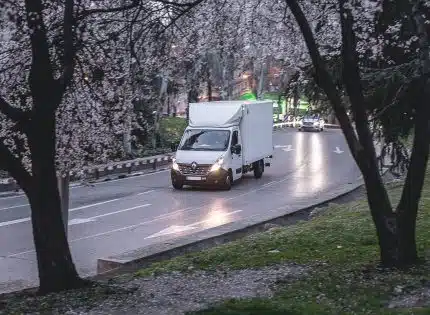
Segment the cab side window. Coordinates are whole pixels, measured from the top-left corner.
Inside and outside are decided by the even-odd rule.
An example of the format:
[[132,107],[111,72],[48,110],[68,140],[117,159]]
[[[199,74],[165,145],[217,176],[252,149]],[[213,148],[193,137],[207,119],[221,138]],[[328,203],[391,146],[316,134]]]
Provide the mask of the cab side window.
[[233,132],[232,137],[231,146],[234,146],[238,144],[238,132],[237,130]]

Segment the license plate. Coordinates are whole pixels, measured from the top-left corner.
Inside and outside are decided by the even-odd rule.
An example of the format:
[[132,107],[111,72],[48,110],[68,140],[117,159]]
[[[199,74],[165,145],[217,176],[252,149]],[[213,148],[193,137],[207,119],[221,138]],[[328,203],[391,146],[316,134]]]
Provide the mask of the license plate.
[[190,176],[185,178],[190,181],[199,181],[203,179],[200,177],[194,177]]

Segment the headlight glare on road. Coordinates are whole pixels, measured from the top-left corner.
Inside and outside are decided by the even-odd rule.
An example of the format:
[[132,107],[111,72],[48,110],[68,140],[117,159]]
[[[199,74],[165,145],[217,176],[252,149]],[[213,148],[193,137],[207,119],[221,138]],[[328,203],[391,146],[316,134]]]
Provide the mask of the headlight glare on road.
[[224,161],[223,160],[222,158],[220,159],[216,162],[214,163],[216,164],[213,164],[210,170],[210,172],[215,172],[219,170],[222,166]]

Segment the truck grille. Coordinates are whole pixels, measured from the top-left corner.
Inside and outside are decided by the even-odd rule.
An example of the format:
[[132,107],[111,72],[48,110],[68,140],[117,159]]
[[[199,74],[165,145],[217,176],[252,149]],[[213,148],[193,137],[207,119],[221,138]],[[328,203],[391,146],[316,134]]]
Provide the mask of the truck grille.
[[198,165],[196,169],[192,169],[191,164],[179,164],[179,168],[182,174],[187,175],[207,175],[208,172],[211,166],[212,165]]
[[303,125],[308,126],[313,126],[313,122],[304,122]]

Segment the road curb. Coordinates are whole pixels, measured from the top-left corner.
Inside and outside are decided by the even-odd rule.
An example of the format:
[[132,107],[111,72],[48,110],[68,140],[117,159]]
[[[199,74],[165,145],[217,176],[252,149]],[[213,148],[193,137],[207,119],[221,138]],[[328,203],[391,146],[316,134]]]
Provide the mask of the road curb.
[[271,210],[263,214],[256,215],[247,219],[241,220],[174,239],[159,243],[152,244],[139,249],[108,257],[97,259],[97,275],[108,275],[113,272],[132,270],[146,267],[153,263],[169,259],[189,253],[200,251],[236,240],[244,237],[248,235],[264,231],[267,224],[273,224],[284,225],[292,214],[325,205],[362,187],[364,183],[362,179],[357,179],[355,183],[351,184],[346,188],[339,188],[327,193],[322,197],[312,198],[311,201],[305,200],[293,206],[285,206]]

